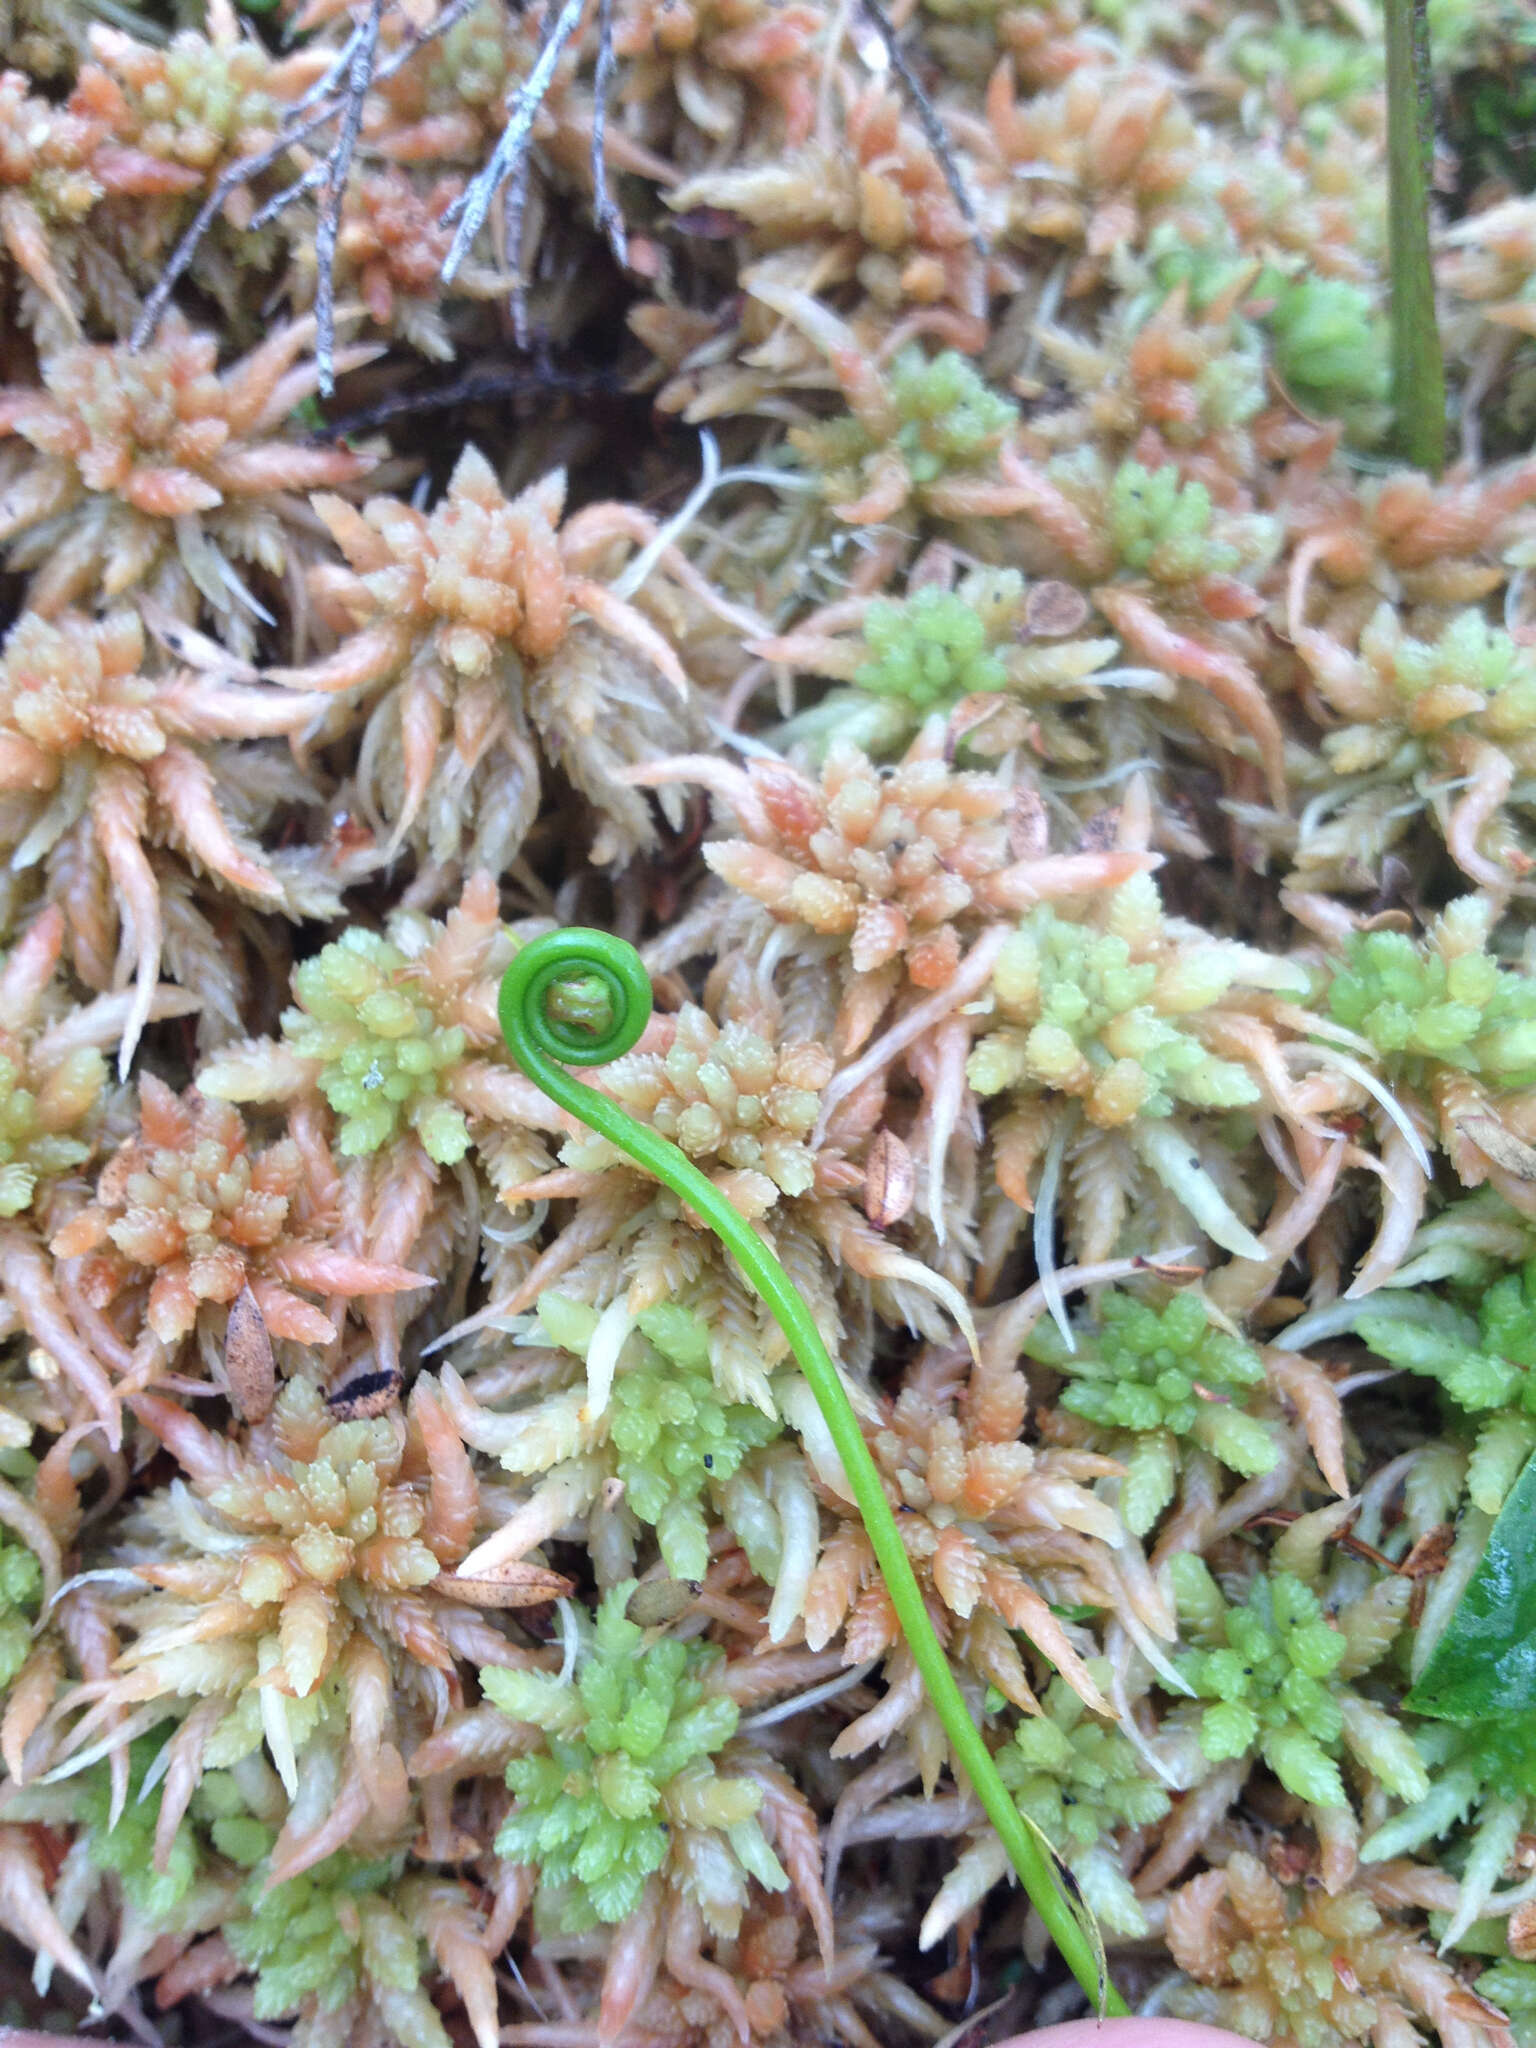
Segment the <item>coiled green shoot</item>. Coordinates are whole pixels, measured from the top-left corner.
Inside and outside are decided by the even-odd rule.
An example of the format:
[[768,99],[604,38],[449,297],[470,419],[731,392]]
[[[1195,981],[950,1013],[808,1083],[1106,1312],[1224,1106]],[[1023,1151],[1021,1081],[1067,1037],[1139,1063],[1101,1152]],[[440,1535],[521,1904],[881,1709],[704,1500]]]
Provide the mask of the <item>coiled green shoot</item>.
[[1090,2000],[1104,2012],[1124,2015],[1126,2008],[1107,1980],[1098,1944],[1054,1878],[1050,1850],[1019,1812],[973,1719],[931,1623],[877,1471],[835,1366],[803,1298],[764,1241],[707,1177],[676,1146],[565,1070],[569,1065],[599,1066],[617,1059],[637,1044],[652,1011],[650,980],[635,948],[610,933],[578,928],[548,934],[523,947],[503,977],[499,1000],[500,1027],[515,1061],[549,1098],[621,1150],[689,1205],[721,1239],[785,1333],[833,1439],[909,1648],[959,1766],[969,1779],[1029,1897]]

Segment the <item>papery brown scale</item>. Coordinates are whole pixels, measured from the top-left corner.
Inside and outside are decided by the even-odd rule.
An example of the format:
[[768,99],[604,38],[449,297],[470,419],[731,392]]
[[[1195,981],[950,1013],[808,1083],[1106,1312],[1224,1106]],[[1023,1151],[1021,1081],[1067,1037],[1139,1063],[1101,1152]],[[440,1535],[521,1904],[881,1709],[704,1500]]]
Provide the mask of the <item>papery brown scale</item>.
[[892,1131],[885,1129],[876,1134],[867,1154],[864,1182],[864,1209],[869,1220],[876,1228],[886,1229],[901,1221],[911,1209],[915,1188],[915,1171],[910,1152],[904,1142]]
[[259,1422],[270,1412],[275,1395],[276,1373],[270,1335],[254,1295],[248,1285],[242,1287],[231,1306],[225,1341],[225,1366],[233,1396],[246,1420]]

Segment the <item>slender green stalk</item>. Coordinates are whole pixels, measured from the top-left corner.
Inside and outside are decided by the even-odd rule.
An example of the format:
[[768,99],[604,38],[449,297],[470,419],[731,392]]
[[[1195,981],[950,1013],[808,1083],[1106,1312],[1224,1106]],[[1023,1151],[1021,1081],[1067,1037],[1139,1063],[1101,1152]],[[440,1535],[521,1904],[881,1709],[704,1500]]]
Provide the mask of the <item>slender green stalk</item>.
[[[564,1070],[566,1064],[603,1065],[619,1057],[638,1040],[651,1012],[650,981],[635,949],[613,935],[581,928],[548,934],[522,949],[503,978],[498,1008],[502,1031],[518,1065],[552,1100],[626,1153],[694,1209],[720,1237],[782,1328],[826,1421],[913,1658],[960,1767],[969,1779],[1032,1902],[1090,2000],[1117,2015],[1127,2010],[1102,1971],[1100,1955],[1055,1880],[1048,1851],[1017,1809],[964,1699],[930,1621],[879,1475],[843,1386],[806,1303],[766,1244],[716,1187],[676,1146]],[[592,992],[599,981],[608,991],[606,1028],[598,1028]]]
[[1443,355],[1437,322],[1429,227],[1429,200],[1434,142],[1426,0],[1385,0],[1386,71],[1388,106],[1389,231],[1392,349],[1392,392],[1397,453],[1435,477],[1444,469],[1446,442],[1446,391]]

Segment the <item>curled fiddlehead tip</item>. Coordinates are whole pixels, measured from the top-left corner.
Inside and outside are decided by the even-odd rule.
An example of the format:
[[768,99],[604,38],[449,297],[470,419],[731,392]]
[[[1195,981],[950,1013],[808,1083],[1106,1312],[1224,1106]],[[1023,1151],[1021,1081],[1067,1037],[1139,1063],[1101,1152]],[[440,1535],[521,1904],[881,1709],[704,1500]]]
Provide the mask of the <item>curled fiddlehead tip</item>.
[[1038,1843],[1008,1790],[947,1662],[858,1420],[808,1305],[770,1247],[719,1188],[670,1141],[564,1069],[573,1065],[596,1066],[614,1060],[635,1045],[652,1011],[650,981],[636,949],[612,934],[575,927],[543,936],[521,949],[503,976],[498,1007],[501,1028],[514,1059],[549,1097],[677,1194],[716,1233],[784,1331],[840,1458],[906,1641],[963,1773],[970,1780],[1032,1900],[1085,1990],[1104,2012],[1126,2011],[1105,1975],[1102,1946],[1091,1916],[1061,1889],[1048,1849]]
[[526,1068],[528,1050],[562,1065],[601,1066],[618,1058],[635,1046],[652,1012],[650,979],[635,948],[615,935],[588,928],[576,927],[547,934],[522,947],[503,976],[498,1001],[499,1023],[510,1050]]

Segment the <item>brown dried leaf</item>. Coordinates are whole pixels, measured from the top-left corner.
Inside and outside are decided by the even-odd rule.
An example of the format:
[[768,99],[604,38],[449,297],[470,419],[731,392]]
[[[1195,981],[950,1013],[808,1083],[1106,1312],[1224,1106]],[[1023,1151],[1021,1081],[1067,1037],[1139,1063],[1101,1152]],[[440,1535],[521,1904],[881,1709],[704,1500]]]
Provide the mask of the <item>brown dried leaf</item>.
[[1435,1576],[1443,1569],[1453,1544],[1455,1535],[1454,1524],[1444,1523],[1431,1528],[1418,1538],[1397,1568],[1401,1576],[1416,1580]]
[[1482,2028],[1507,2029],[1510,2015],[1466,1986],[1458,1986],[1445,1997],[1443,2010],[1446,2015]]
[[910,1150],[894,1132],[883,1129],[876,1134],[869,1149],[864,1191],[864,1208],[869,1221],[878,1228],[885,1229],[900,1221],[911,1209],[914,1194],[915,1176]]
[[1477,1114],[1463,1116],[1457,1120],[1457,1130],[1497,1165],[1523,1181],[1536,1183],[1536,1149],[1515,1136],[1494,1116]]
[[1049,852],[1049,828],[1045,806],[1039,791],[1021,782],[1014,790],[1009,803],[1007,818],[1009,850],[1015,860],[1043,858]]
[[1115,848],[1120,828],[1121,812],[1120,806],[1111,806],[1095,812],[1083,825],[1077,841],[1076,850],[1083,853],[1103,852]]
[[271,1412],[275,1396],[275,1364],[270,1336],[255,1295],[248,1284],[240,1290],[229,1310],[224,1359],[231,1395],[246,1421],[258,1424]]
[[519,1562],[509,1564],[494,1574],[469,1577],[444,1573],[434,1583],[433,1590],[469,1606],[503,1610],[539,1605],[568,1596],[574,1591],[574,1582],[548,1569]]
[[1536,1901],[1528,1901],[1513,1910],[1508,1921],[1507,1938],[1510,1955],[1518,1961],[1536,1961]]

